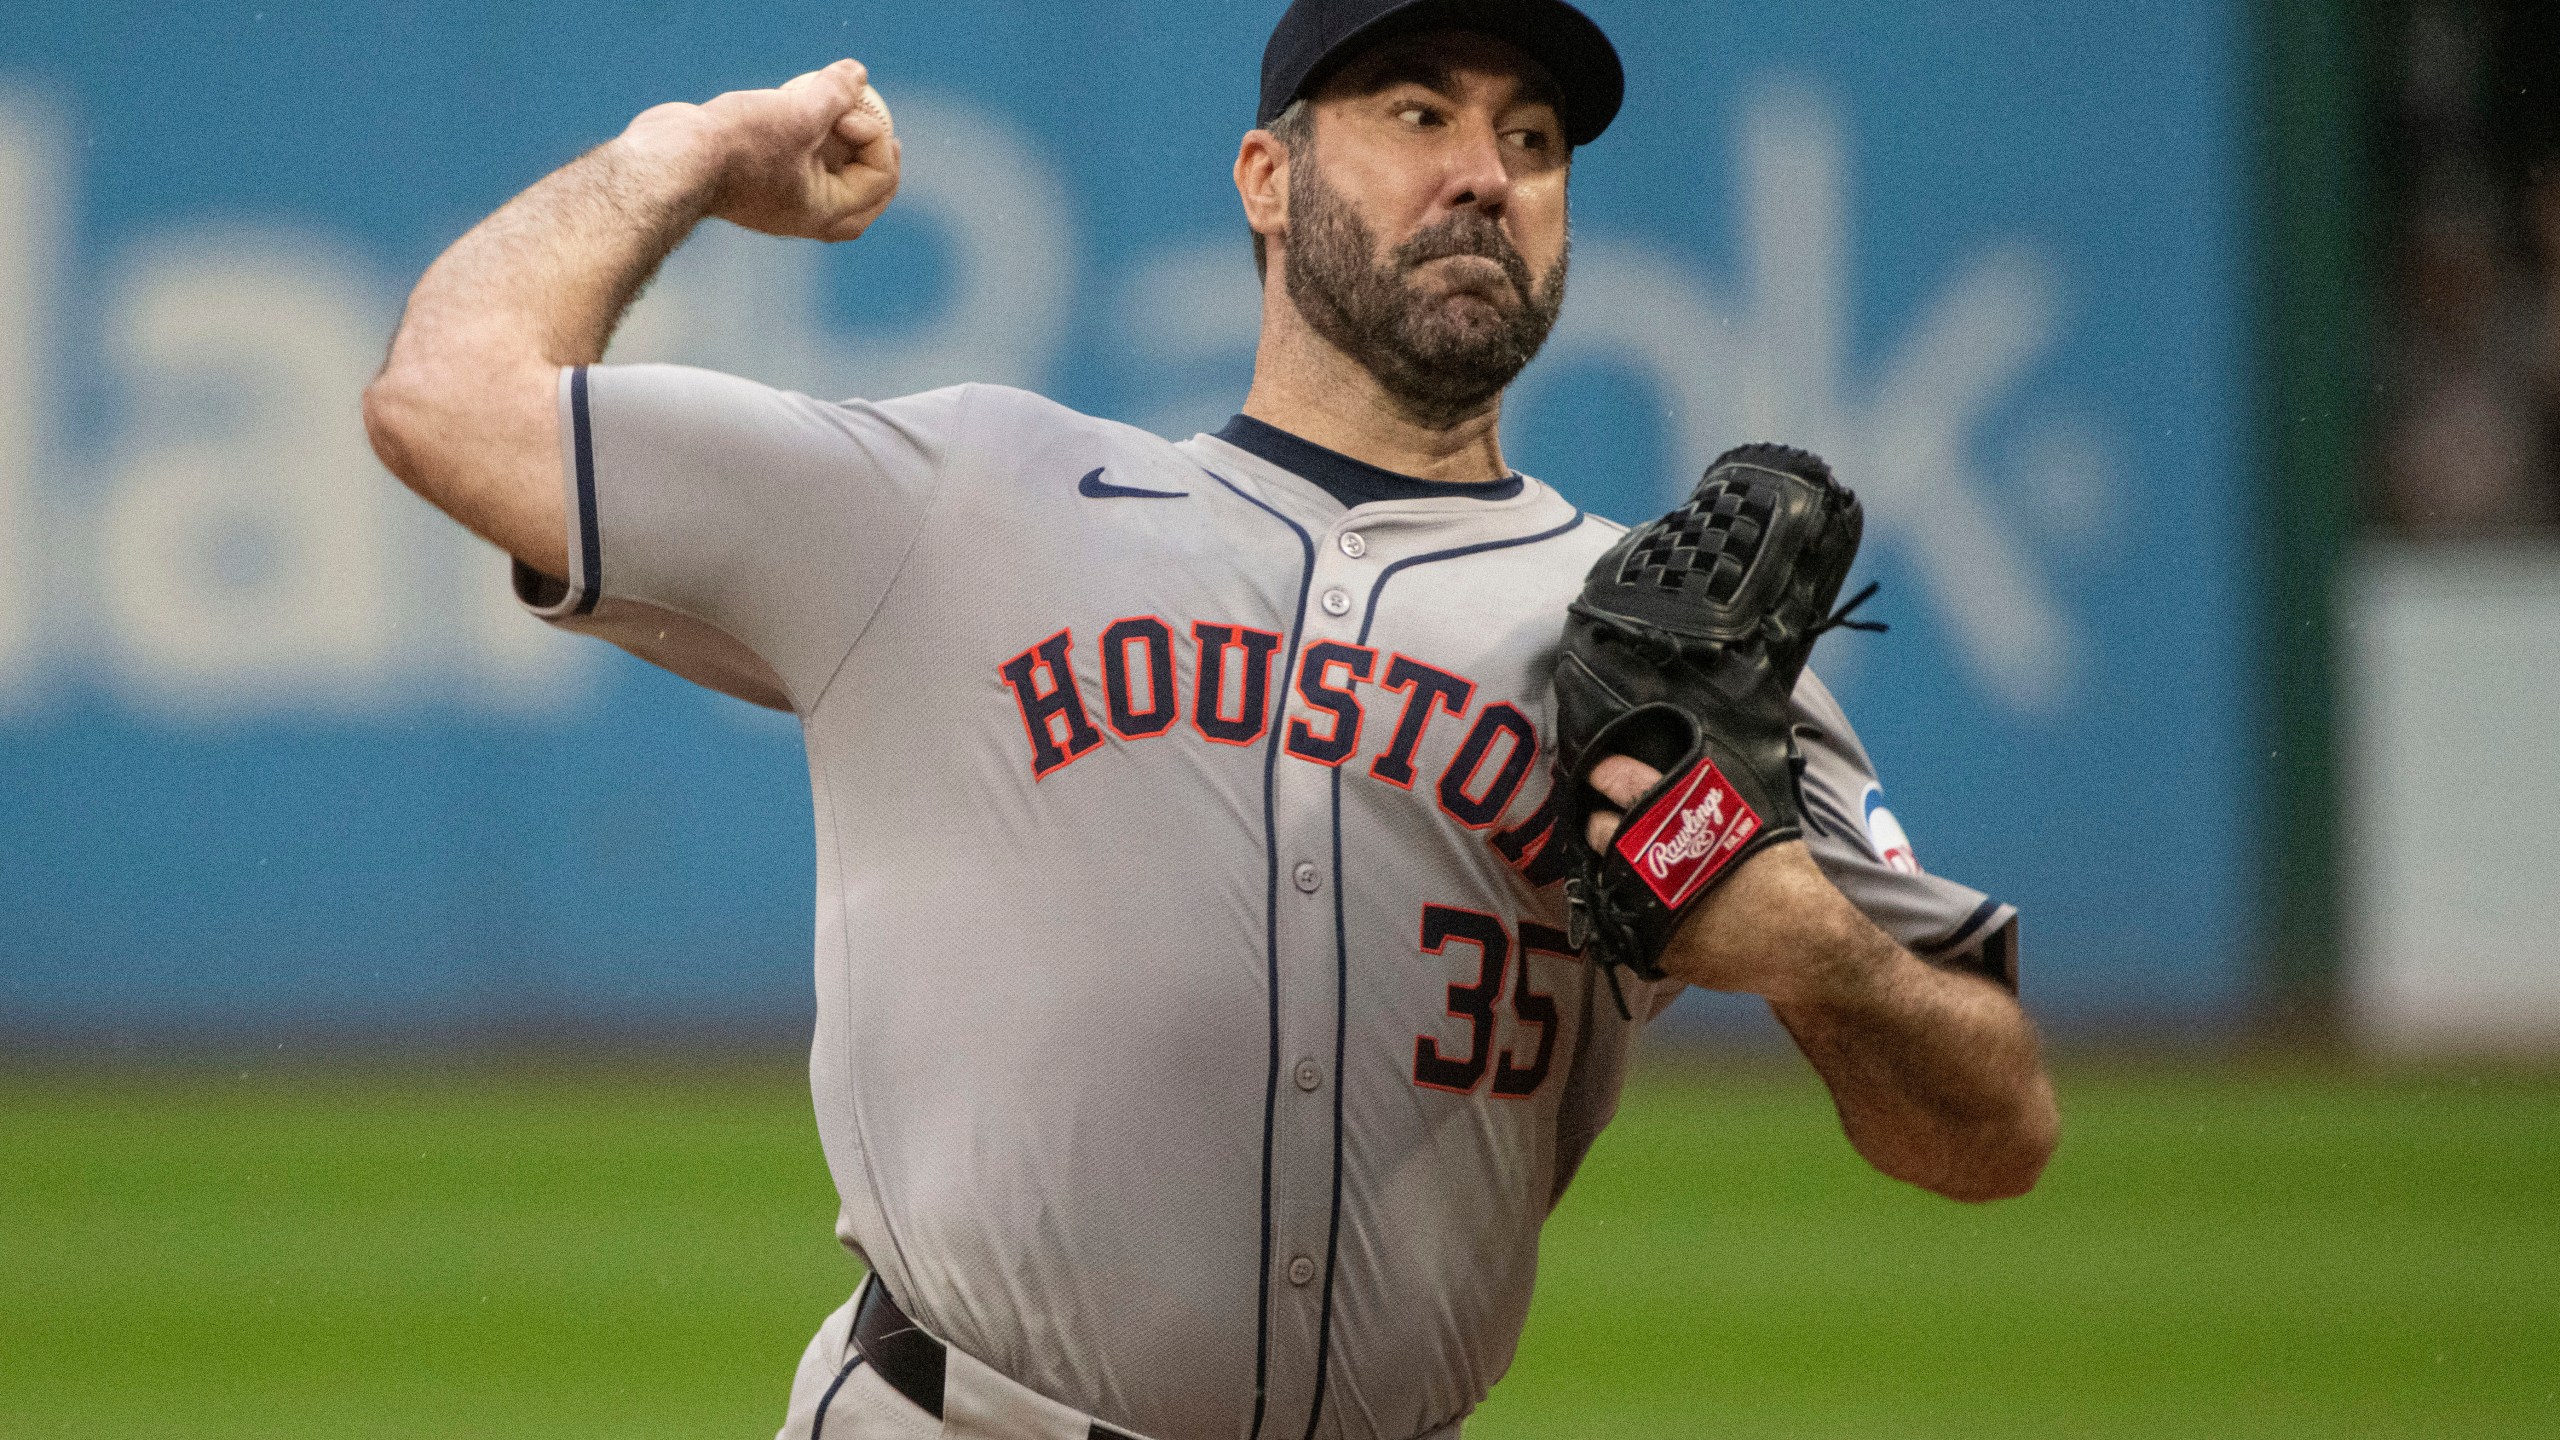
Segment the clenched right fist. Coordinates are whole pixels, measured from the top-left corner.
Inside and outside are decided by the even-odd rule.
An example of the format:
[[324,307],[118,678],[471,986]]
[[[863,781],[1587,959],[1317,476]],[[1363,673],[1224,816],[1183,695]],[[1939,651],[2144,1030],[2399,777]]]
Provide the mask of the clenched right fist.
[[885,210],[899,186],[900,152],[882,104],[868,87],[866,68],[846,58],[773,89],[728,92],[700,105],[678,103],[656,106],[636,117],[615,144],[658,161],[699,169],[705,189],[703,212],[762,233],[835,241],[855,239]]

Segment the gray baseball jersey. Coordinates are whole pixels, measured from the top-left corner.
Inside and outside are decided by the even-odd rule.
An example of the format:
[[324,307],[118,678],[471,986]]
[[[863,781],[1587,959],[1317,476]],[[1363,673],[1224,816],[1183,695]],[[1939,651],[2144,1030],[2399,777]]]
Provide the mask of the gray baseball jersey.
[[[806,733],[817,830],[815,1114],[842,1203],[840,1230],[921,1326],[1004,1375],[1118,1428],[1150,1437],[1417,1437],[1465,1416],[1506,1369],[1528,1306],[1540,1225],[1614,1107],[1635,1029],[1568,945],[1544,738],[1559,617],[1589,564],[1620,532],[1531,479],[1485,493],[1358,504],[1217,436],[1175,443],[1004,387],[965,386],[878,403],[826,403],[698,369],[636,365],[565,371],[561,395],[572,570],[564,587],[518,572],[537,613],[733,695],[796,712]],[[1813,852],[1853,900],[1902,942],[1936,955],[1980,945],[2011,913],[1875,841],[1872,768],[1835,703],[1809,678],[1801,695]]]

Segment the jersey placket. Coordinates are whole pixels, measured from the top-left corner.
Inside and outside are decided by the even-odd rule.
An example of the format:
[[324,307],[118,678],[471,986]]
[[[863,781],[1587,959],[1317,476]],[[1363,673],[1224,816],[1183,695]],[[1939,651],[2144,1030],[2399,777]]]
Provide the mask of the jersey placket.
[[1273,1155],[1269,1371],[1262,1437],[1290,1440],[1315,1432],[1323,1383],[1339,1198],[1340,1056],[1346,976],[1339,889],[1344,864],[1357,864],[1356,837],[1342,836],[1337,791],[1344,759],[1320,760],[1329,742],[1356,752],[1338,714],[1308,701],[1308,688],[1358,689],[1355,649],[1378,572],[1365,537],[1347,515],[1314,534],[1315,552],[1297,647],[1274,709],[1280,748],[1274,780],[1275,833],[1281,870]]

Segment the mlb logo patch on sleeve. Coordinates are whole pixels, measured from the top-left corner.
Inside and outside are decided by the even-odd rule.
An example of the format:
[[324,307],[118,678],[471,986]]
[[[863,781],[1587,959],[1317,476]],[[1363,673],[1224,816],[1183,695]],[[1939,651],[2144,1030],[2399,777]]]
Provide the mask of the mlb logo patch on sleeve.
[[1907,834],[1892,811],[1885,807],[1879,787],[1871,784],[1864,789],[1861,806],[1869,837],[1877,854],[1888,867],[1902,873],[1915,875],[1923,873]]
[[1621,832],[1613,846],[1666,907],[1677,909],[1713,879],[1761,826],[1761,821],[1712,762],[1703,759],[1674,792]]

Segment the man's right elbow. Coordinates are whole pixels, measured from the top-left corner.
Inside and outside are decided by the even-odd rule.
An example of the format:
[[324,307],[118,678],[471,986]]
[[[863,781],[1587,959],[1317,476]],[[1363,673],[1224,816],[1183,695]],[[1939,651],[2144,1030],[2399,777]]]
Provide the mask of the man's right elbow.
[[442,506],[447,498],[439,493],[468,468],[470,461],[455,449],[454,438],[466,432],[457,421],[456,399],[465,399],[414,364],[402,364],[396,357],[365,387],[360,408],[370,446],[387,470],[422,497]]
[[476,534],[547,574],[559,575],[565,569],[556,437],[542,433],[552,420],[549,389],[556,384],[556,371],[459,375],[448,368],[401,364],[397,356],[362,393],[361,412],[369,442],[382,464],[416,494]]
[[420,484],[420,456],[424,406],[407,376],[397,369],[387,367],[364,389],[361,408],[366,435],[376,455],[390,472],[415,490]]

